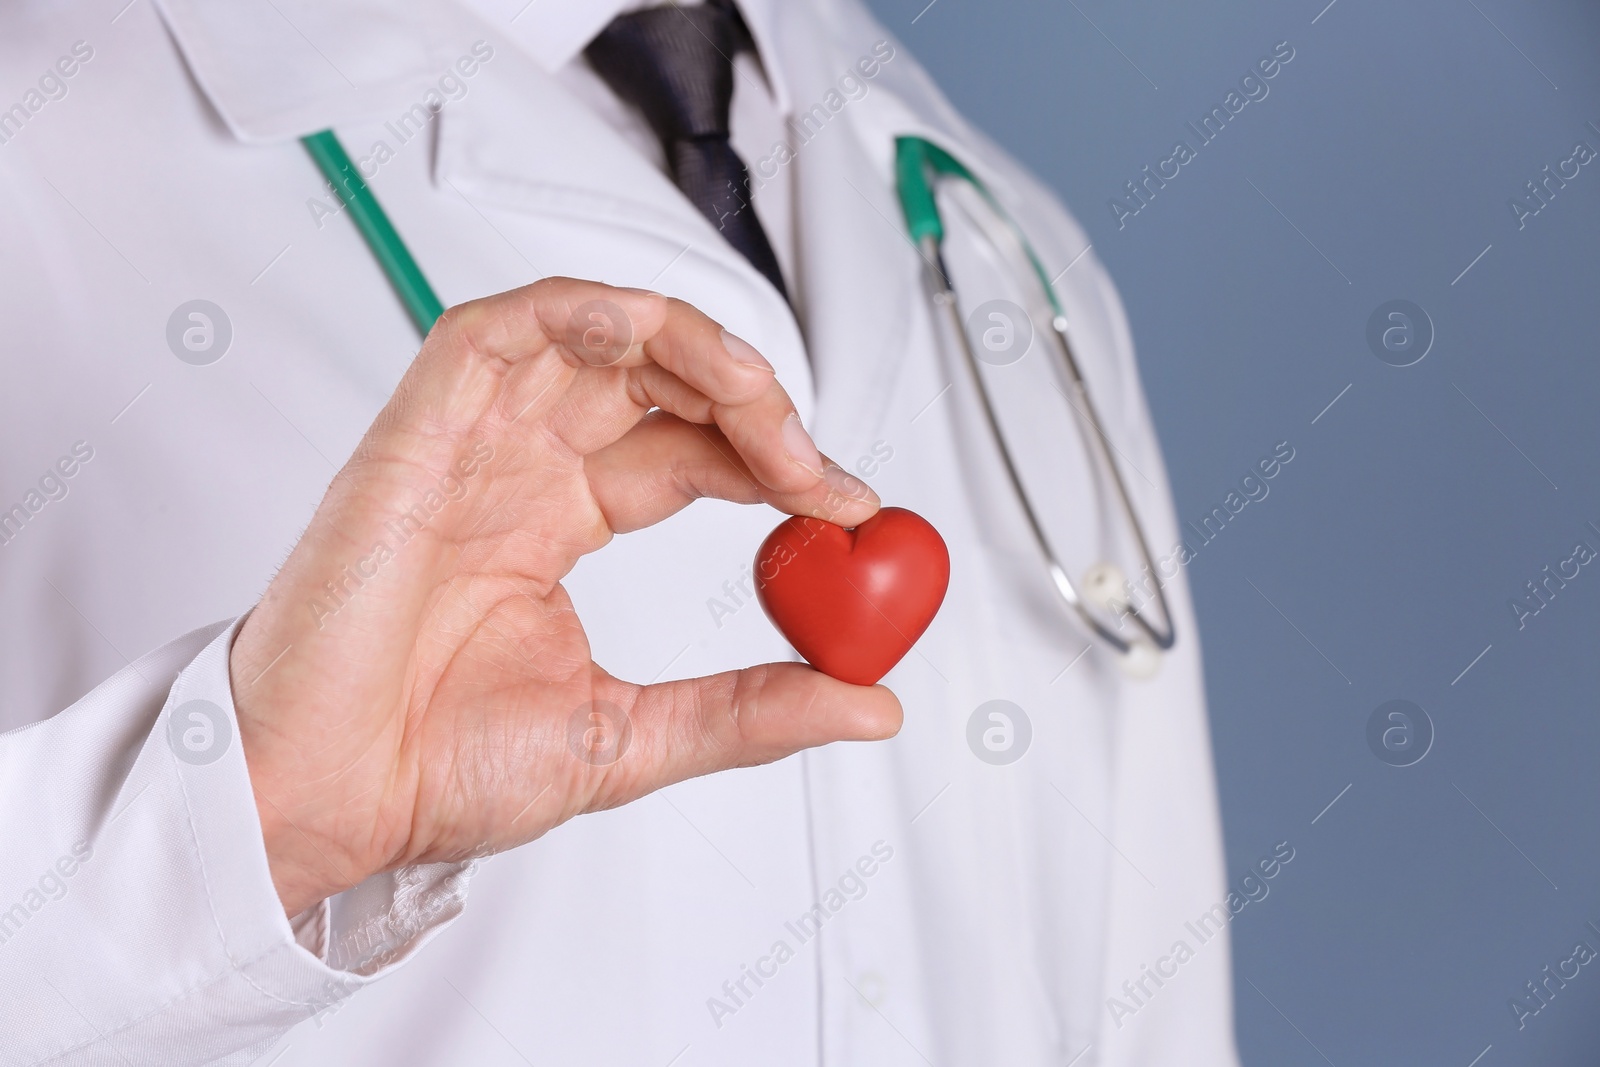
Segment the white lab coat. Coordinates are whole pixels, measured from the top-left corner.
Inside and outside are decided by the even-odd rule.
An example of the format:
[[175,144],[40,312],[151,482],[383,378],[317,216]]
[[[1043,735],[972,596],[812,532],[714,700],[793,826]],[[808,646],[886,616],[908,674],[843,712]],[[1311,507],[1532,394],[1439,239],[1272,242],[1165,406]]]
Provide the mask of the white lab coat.
[[[1226,895],[1195,624],[1182,575],[1168,587],[1180,638],[1154,681],[1128,682],[1059,609],[955,357],[939,346],[892,189],[891,137],[913,131],[937,139],[985,176],[1031,234],[1064,299],[1082,362],[1158,554],[1180,539],[1120,304],[1083,234],[1042,187],[956,116],[901,45],[851,0],[771,4],[762,52],[794,111],[828,111],[793,159],[797,267],[806,307],[804,338],[781,300],[648,163],[493,26],[441,2],[131,3],[21,3],[0,10],[0,108],[23,107],[0,127],[1,510],[13,516],[0,557],[0,1013],[0,1064],[568,1064],[1234,1064],[1227,935],[1200,944],[1184,927]],[[556,273],[655,288],[697,304],[768,356],[824,450],[939,527],[954,558],[949,598],[916,650],[887,677],[907,710],[901,735],[691,781],[472,866],[434,865],[377,877],[290,925],[272,889],[232,712],[226,657],[232,620],[253,604],[418,346],[414,330],[349,220],[308,206],[332,200],[295,137],[332,124],[358,159],[478,41],[492,50],[428,128],[379,166],[372,184],[447,305]],[[702,502],[583,561],[568,582],[602,666],[632,681],[694,675],[793,655],[742,587],[754,549],[779,516],[768,509]],[[1007,416],[1063,550],[1081,566],[1116,544],[1063,401],[1046,389],[1010,389]],[[994,698],[1015,702],[1031,722],[1031,747],[1007,767],[980,761],[966,739],[973,710]],[[233,333],[225,356],[207,366],[180,361],[168,341],[168,317],[196,297],[221,306]],[[185,752],[171,709],[201,698],[224,709],[206,763]],[[952,237],[969,305],[1012,290],[959,232]],[[857,99],[828,95],[883,40],[895,51]],[[1142,976],[1181,939],[1194,951],[1164,983]]]

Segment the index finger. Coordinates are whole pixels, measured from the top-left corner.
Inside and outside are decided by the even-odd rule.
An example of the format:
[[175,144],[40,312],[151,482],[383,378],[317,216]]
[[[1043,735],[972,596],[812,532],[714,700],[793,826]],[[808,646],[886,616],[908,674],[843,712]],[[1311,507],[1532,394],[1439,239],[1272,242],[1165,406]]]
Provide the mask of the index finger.
[[619,289],[600,283],[564,278],[549,278],[528,287],[535,316],[545,336],[557,342],[574,361],[596,367],[632,367],[653,362],[715,402],[725,404],[745,404],[760,395],[773,382],[773,367],[755,348],[688,303],[643,290]]
[[540,291],[535,306],[546,332],[567,331],[561,343],[566,358],[589,365],[630,368],[636,402],[647,408],[655,405],[696,423],[716,423],[761,483],[784,494],[812,490],[826,474],[821,456],[801,424],[791,398],[777,380],[770,363],[751,346],[694,307],[680,300],[658,297],[662,304],[647,307],[662,314],[639,327],[618,299],[640,300],[640,291],[615,289],[595,283],[551,278],[532,287]]

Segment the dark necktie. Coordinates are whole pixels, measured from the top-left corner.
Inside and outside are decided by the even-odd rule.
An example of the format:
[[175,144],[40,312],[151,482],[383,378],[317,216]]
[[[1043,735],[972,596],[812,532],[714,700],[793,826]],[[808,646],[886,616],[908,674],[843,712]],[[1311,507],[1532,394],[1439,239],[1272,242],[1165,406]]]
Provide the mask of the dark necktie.
[[699,5],[651,7],[616,17],[585,49],[590,65],[621,99],[639,109],[661,141],[672,179],[685,195],[722,234],[788,300],[786,287],[774,251],[751,205],[749,172],[731,145],[729,118],[734,79],[732,56],[752,43],[732,0],[714,0]]

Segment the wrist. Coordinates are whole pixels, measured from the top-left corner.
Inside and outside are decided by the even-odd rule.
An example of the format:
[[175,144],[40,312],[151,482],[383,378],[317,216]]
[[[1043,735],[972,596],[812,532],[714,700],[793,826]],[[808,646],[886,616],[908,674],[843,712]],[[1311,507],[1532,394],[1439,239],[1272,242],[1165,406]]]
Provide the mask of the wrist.
[[[300,793],[297,781],[278,770],[285,761],[272,758],[271,730],[263,728],[253,701],[247,695],[251,680],[259,677],[260,670],[248,656],[243,627],[230,652],[229,667],[240,741],[248,772],[271,880],[288,917],[294,916],[359,882],[360,878],[345,879],[337,873],[341,866],[328,843],[319,844],[301,828],[315,823],[300,812],[290,813],[288,799]],[[290,752],[288,761],[290,774],[298,762]]]
[[309,839],[287,820],[259,787],[254,790],[271,880],[287,916],[293,917],[356,884],[359,880],[335,880],[329,877],[330,861],[319,853]]

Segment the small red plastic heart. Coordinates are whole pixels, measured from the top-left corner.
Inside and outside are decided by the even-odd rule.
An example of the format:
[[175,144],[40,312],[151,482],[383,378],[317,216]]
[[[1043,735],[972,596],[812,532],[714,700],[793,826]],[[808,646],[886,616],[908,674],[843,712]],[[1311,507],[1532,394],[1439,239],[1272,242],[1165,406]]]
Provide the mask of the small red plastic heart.
[[777,527],[760,546],[754,567],[757,595],[768,616],[802,656],[817,669],[841,681],[859,685],[873,685],[910,651],[937,613],[948,587],[950,565],[947,547],[934,527],[915,513],[901,508],[884,508],[852,530],[814,518],[791,517]]

